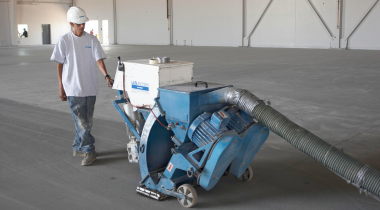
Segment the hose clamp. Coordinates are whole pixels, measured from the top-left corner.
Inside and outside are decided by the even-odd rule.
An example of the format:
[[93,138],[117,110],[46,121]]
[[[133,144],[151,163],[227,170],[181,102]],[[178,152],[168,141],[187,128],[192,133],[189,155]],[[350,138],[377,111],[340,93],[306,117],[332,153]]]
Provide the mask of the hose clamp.
[[355,180],[355,184],[359,186],[360,188],[361,186],[361,184],[364,177],[366,173],[366,172],[372,167],[366,164],[359,170],[359,172],[357,174],[357,179]]
[[326,162],[327,157],[330,151],[334,146],[331,145],[331,146],[325,155],[323,161],[323,165],[326,166],[325,162]]

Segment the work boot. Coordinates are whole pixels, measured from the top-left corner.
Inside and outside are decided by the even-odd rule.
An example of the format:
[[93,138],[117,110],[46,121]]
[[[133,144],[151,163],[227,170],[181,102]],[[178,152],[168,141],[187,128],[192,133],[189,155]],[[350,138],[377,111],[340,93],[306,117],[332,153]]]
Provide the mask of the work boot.
[[92,153],[85,153],[85,156],[83,160],[82,161],[82,165],[86,166],[87,165],[91,165],[96,159],[96,157],[95,152],[90,152]]
[[85,153],[84,152],[79,150],[80,151],[73,151],[73,156],[85,157]]

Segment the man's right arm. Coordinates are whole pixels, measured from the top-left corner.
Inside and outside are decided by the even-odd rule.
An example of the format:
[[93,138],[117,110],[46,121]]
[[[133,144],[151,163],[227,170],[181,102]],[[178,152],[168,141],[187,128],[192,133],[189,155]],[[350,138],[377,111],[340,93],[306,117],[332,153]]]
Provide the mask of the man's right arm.
[[62,79],[63,64],[59,63],[57,63],[57,70],[59,85],[59,96],[62,101],[67,101],[67,99],[65,91],[63,86]]

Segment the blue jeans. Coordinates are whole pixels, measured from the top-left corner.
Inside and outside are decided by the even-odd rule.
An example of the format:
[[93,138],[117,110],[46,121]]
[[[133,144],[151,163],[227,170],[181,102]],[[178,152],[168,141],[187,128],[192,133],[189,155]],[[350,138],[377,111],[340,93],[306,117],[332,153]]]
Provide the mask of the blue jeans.
[[91,153],[95,152],[95,148],[94,144],[96,139],[90,134],[93,121],[93,116],[96,98],[96,96],[80,97],[68,96],[69,105],[71,110],[72,115],[75,123],[76,135],[72,145],[74,151],[82,151],[86,153]]

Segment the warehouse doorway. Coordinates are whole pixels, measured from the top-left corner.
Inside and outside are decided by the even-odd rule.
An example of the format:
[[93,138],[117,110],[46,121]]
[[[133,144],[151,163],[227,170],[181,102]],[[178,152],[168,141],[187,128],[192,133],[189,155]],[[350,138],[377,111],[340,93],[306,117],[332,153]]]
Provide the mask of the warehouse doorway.
[[86,32],[95,36],[99,39],[98,23],[98,20],[88,20],[90,21],[86,22],[85,29]]
[[50,28],[50,24],[42,24],[42,43],[43,45],[50,44],[51,44],[51,37]]
[[101,44],[107,44],[108,46],[109,42],[109,38],[108,25],[108,20],[102,20],[102,31],[103,43]]

